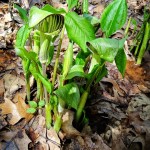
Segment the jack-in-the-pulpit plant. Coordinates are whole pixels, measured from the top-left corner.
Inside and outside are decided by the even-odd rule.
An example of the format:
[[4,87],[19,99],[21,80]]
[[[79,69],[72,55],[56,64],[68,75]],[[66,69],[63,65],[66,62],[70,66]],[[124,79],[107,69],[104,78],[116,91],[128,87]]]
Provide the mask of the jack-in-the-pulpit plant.
[[[83,15],[79,15],[72,10],[78,5],[78,0],[67,0],[68,7],[68,11],[61,8],[57,9],[49,5],[46,5],[40,9],[34,6],[30,9],[28,18],[26,10],[23,9],[16,5],[15,6],[18,10],[25,24],[18,30],[15,47],[16,54],[21,57],[26,82],[27,98],[30,107],[27,111],[34,114],[38,108],[45,106],[46,125],[48,129],[52,126],[58,132],[61,127],[64,110],[72,108],[75,112],[75,123],[82,122],[81,116],[84,115],[84,107],[88,98],[92,84],[96,84],[107,74],[107,70],[105,66],[105,62],[111,62],[115,61],[116,65],[122,76],[124,76],[126,63],[126,58],[123,47],[124,46],[125,38],[119,40],[111,38],[112,33],[113,34],[125,24],[127,13],[127,7],[126,0],[115,0],[106,7],[99,21],[99,19],[88,14],[88,0],[83,0]],[[37,95],[35,101],[31,100],[30,95],[30,77],[33,76],[36,82],[37,88]],[[66,29],[69,40],[68,47],[64,53],[62,62],[59,60],[62,42]],[[100,27],[100,25],[105,37],[96,38],[95,34]],[[56,39],[60,39],[55,57],[53,57],[54,53],[54,43]],[[73,46],[76,42],[80,49],[74,58]],[[53,69],[50,78],[47,73],[47,65],[51,65]],[[29,41],[31,49],[27,51],[25,47],[27,41]],[[81,85],[77,81],[82,80],[81,79],[87,82]],[[52,60],[56,63],[52,65]],[[58,83],[56,87],[56,82]]]

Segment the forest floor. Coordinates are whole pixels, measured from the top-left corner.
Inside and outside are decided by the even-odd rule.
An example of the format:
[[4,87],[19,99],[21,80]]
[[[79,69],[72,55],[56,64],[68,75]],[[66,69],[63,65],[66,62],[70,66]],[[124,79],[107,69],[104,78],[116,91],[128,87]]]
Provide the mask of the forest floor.
[[[123,78],[116,68],[115,64],[111,64],[107,63],[108,75],[102,79],[102,81],[98,84],[93,86],[87,103],[85,109],[89,122],[84,128],[80,130],[79,135],[70,134],[69,130],[65,132],[60,131],[58,135],[56,133],[53,129],[47,130],[45,127],[45,120],[44,116],[38,114],[34,115],[29,114],[25,111],[29,107],[25,101],[26,97],[25,81],[22,68],[21,60],[16,56],[14,48],[15,38],[17,32],[22,23],[16,10],[11,10],[14,18],[14,22],[9,12],[10,4],[4,1],[0,1],[0,150],[49,150],[47,149],[56,150],[62,149],[65,150],[143,150],[150,150],[150,54],[146,51],[141,65],[136,65],[136,59],[130,51],[137,33],[139,32],[143,22],[143,18],[144,6],[149,6],[147,1],[143,0],[128,0],[128,21],[131,16],[137,23],[135,31],[134,23],[130,25],[128,37],[125,43],[125,49],[128,59],[126,68],[125,77]],[[100,16],[105,8],[110,2],[109,0],[89,0],[89,14],[96,16]],[[39,0],[25,0],[20,5],[25,8],[30,9],[31,6],[35,5],[40,6],[45,5]],[[67,8],[66,1],[52,0],[51,3],[54,7],[59,7]],[[124,33],[127,22],[125,26],[114,34],[113,38],[121,39],[124,35]],[[66,49],[68,44],[68,38],[66,37],[63,42],[62,50]],[[101,31],[99,31],[96,36],[101,36]],[[36,92],[33,85],[31,92]]]

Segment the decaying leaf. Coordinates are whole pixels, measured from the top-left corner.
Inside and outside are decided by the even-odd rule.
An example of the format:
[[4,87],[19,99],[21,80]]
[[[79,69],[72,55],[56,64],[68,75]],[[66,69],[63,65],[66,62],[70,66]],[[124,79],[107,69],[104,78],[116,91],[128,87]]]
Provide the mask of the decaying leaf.
[[[4,97],[9,98],[7,99],[11,99],[13,98],[15,93],[20,89],[21,89],[25,86],[25,82],[21,77],[10,74],[5,74],[4,78],[3,76],[4,82],[4,83],[6,91],[4,95]],[[25,92],[23,92],[21,97],[24,99],[25,97]]]
[[24,130],[20,131],[17,135],[17,136],[14,140],[17,145],[19,149],[20,150],[28,150],[28,145],[31,141],[27,135],[25,131],[26,130]]
[[0,107],[2,110],[2,114],[4,115],[8,114],[12,114],[12,116],[10,120],[9,121],[10,124],[13,125],[19,121],[20,119],[25,118],[27,122],[32,118],[32,115],[27,113],[26,111],[29,107],[25,102],[23,98],[22,100],[21,94],[16,94],[15,97],[16,100],[17,98],[17,101],[18,102],[14,103],[10,100],[7,98],[5,98],[5,102],[1,104],[0,103]]
[[74,117],[74,113],[73,112],[69,110],[65,110],[64,114],[62,118],[63,122],[62,125],[62,129],[63,131],[66,135],[66,137],[74,137],[80,135],[80,132],[76,129],[74,128],[72,124]]

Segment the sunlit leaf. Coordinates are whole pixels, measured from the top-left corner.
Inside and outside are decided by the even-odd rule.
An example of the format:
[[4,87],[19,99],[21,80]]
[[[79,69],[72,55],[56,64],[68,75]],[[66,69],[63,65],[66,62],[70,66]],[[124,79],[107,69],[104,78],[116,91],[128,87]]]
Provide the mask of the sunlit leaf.
[[102,31],[105,32],[106,36],[107,37],[108,37],[114,33],[115,31],[119,29],[125,24],[127,16],[127,4],[126,0],[114,0],[113,2],[108,5],[102,14],[100,21]]
[[119,43],[121,40],[114,39],[104,38],[100,38],[93,40],[86,44],[88,45],[90,50],[94,53],[100,55],[98,56],[106,61],[113,62],[118,52],[118,51],[121,47],[120,48]]
[[27,111],[27,113],[31,113],[32,114],[36,112],[36,109],[34,108],[28,108]]
[[83,67],[82,65],[74,65],[70,70],[68,74],[65,79],[68,80],[66,79],[71,79],[75,77],[84,77],[85,76],[84,72]]
[[26,24],[27,25],[23,25],[19,30],[17,33],[15,47],[24,47],[27,40],[30,34],[30,31],[32,30],[30,30],[28,25]]
[[74,12],[70,12],[66,14],[65,19],[65,25],[69,38],[78,44],[85,53],[88,52],[86,45],[86,42],[91,40],[95,39],[95,36],[93,27],[89,22],[89,21],[82,17],[78,15]]
[[30,101],[28,102],[30,107],[35,108],[37,107],[37,103],[34,101]]
[[47,81],[49,80],[42,75],[38,73],[36,73],[38,77],[43,84],[47,91],[47,92],[51,93],[52,87],[52,85],[50,81]]
[[68,9],[70,10],[74,7],[77,6],[78,2],[78,0],[66,0],[68,5]]
[[22,20],[26,23],[28,22],[28,20],[27,11],[19,6],[15,4],[14,3],[14,8],[16,8],[17,9]]
[[54,92],[58,97],[67,103],[67,105],[75,109],[77,109],[78,104],[80,99],[80,95],[78,87],[75,83],[69,83],[71,84],[67,84],[64,86],[60,87],[55,91]]
[[63,71],[62,72],[63,78],[65,78],[69,71],[72,65],[73,59],[73,43],[71,42],[69,42],[69,44],[64,56],[63,67]]
[[45,106],[45,101],[44,100],[40,100],[38,103],[39,106],[41,107]]

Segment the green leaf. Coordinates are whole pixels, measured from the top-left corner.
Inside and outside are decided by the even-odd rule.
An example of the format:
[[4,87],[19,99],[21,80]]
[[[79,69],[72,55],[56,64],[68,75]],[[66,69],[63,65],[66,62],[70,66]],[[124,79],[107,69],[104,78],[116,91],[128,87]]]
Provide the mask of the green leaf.
[[73,43],[71,42],[69,42],[69,44],[64,56],[63,67],[63,71],[62,72],[63,78],[65,78],[69,71],[72,65],[73,59]]
[[84,77],[85,76],[84,72],[83,67],[82,65],[74,65],[70,70],[68,74],[65,79],[68,80],[68,79],[72,79],[74,77],[78,77],[76,76],[80,77]]
[[37,103],[34,101],[30,101],[28,102],[30,107],[35,108],[37,108]]
[[28,108],[27,110],[27,114],[28,113],[34,114],[36,111],[36,109],[34,108]]
[[78,0],[66,0],[68,5],[68,10],[70,10],[74,7],[77,6],[78,2]]
[[25,58],[26,59],[30,59],[28,60],[37,62],[38,60],[37,61],[38,58],[36,53],[31,51],[28,52],[25,48],[20,47],[16,47],[15,50],[17,55],[23,59]]
[[15,4],[14,3],[14,8],[16,8],[17,9],[22,20],[26,23],[28,22],[28,20],[27,11],[24,9]]
[[47,11],[53,14],[65,14],[66,13],[65,9],[61,8],[57,8],[57,9],[48,4],[47,4],[41,9]]
[[126,62],[127,60],[126,55],[124,51],[123,44],[124,46],[125,39],[121,39],[123,40],[120,40],[119,45],[119,49],[117,54],[115,58],[115,62],[118,69],[122,75],[124,77],[126,66]]
[[71,84],[67,84],[64,86],[60,87],[55,91],[54,92],[59,98],[66,102],[67,105],[75,109],[77,109],[77,107],[79,103],[80,97],[80,93],[78,87],[75,83],[69,83]]
[[42,75],[38,73],[36,73],[36,74],[41,81],[45,87],[47,91],[47,92],[51,93],[52,89],[52,85],[50,81]]
[[94,28],[95,29],[95,33],[99,28],[100,24],[99,19],[95,17],[90,15],[91,14],[83,14],[83,17],[87,19],[91,24]]
[[100,57],[101,58],[105,60],[106,61],[113,62],[118,52],[118,50],[122,47],[119,47],[119,42],[123,42],[120,40],[115,39],[103,38],[99,38],[97,39],[96,39],[87,43],[88,46],[90,50],[94,53],[99,55]]
[[65,13],[64,9],[58,9],[58,10],[49,5],[45,5],[42,9],[37,8],[39,7],[34,6],[30,9],[29,16],[29,27],[31,28],[35,26],[44,19],[49,16],[53,14],[56,14],[54,15],[58,14]]
[[47,11],[42,10],[35,6],[34,6],[30,9],[29,16],[29,27],[32,28],[33,27],[43,20],[43,19],[52,14],[53,13],[51,13]]
[[101,58],[99,57],[100,56],[94,53],[92,56],[91,65],[90,63],[89,73],[91,73],[95,65],[96,65],[100,64],[101,60]]
[[119,29],[125,24],[127,16],[127,5],[126,0],[115,0],[110,4],[108,5],[102,14],[100,21],[102,31],[105,32],[106,36],[107,37],[108,37],[118,30]]
[[38,106],[41,107],[45,106],[45,101],[44,100],[40,100],[38,103]]
[[104,65],[98,75],[97,74],[96,83],[97,83],[105,76],[106,76],[108,72],[107,71],[106,66]]
[[15,47],[24,47],[27,40],[30,34],[30,31],[32,30],[30,30],[28,25],[26,24],[27,25],[23,25],[19,30],[17,33]]
[[94,30],[91,24],[84,18],[78,15],[74,12],[70,12],[66,14],[65,19],[65,25],[68,35],[69,38],[78,44],[85,53],[89,52],[87,51],[86,42],[91,40],[95,39],[95,37]]

